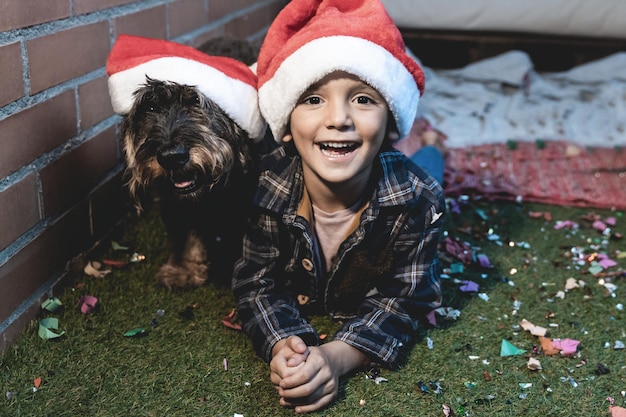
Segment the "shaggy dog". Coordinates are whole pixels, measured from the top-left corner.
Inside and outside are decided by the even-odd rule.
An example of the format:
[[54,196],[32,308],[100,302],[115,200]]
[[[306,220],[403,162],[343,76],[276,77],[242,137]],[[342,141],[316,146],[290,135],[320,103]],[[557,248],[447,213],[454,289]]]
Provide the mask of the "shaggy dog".
[[193,87],[170,82],[159,81],[148,78],[146,84],[137,91],[135,105],[122,121],[121,128],[123,148],[127,167],[129,192],[140,211],[144,199],[154,192],[159,200],[159,206],[169,241],[169,260],[158,270],[157,279],[167,287],[197,287],[207,279],[207,268],[210,263],[212,276],[230,278],[230,271],[241,250],[241,238],[246,221],[246,211],[255,183],[254,156],[247,134],[212,101],[196,91]]
[[[264,145],[274,142],[268,139],[257,142],[215,102],[194,86],[171,81],[158,80],[145,75],[145,82],[133,92],[131,109],[124,113],[120,127],[125,161],[128,190],[139,213],[146,203],[156,199],[167,232],[169,248],[168,260],[158,270],[157,279],[168,288],[192,288],[203,284],[209,276],[215,282],[230,284],[232,268],[242,250],[242,237],[247,219],[247,213],[257,180],[256,163]],[[171,70],[178,71],[178,65]]]

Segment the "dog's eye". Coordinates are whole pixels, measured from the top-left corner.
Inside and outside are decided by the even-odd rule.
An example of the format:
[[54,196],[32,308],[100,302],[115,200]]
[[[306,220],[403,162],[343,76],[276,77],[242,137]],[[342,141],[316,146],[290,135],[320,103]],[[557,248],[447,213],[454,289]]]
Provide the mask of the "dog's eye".
[[185,95],[181,97],[181,103],[187,106],[196,106],[201,103],[200,102],[200,98],[198,93],[194,91],[188,91]]

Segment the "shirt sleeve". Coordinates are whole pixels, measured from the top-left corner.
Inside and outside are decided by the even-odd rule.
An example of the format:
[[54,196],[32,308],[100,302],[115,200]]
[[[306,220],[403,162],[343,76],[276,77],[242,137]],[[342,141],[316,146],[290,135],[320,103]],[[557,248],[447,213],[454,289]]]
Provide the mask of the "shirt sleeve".
[[235,266],[233,284],[233,288],[238,307],[238,316],[242,321],[244,330],[250,338],[257,354],[266,361],[270,361],[273,347],[279,340],[295,335],[301,337],[308,346],[319,344],[319,338],[310,324],[302,318],[295,301],[280,290],[282,274],[279,262],[280,256],[280,237],[278,220],[267,214],[260,214],[244,238],[242,256]]
[[393,275],[379,283],[375,291],[364,299],[360,306],[356,317],[346,322],[333,339],[343,341],[362,351],[373,360],[391,368],[396,367],[403,354],[415,338],[419,322],[428,313],[441,305],[441,293],[437,247],[442,226],[445,204],[442,194],[434,193],[430,197],[422,196],[406,218],[404,225],[393,246]]

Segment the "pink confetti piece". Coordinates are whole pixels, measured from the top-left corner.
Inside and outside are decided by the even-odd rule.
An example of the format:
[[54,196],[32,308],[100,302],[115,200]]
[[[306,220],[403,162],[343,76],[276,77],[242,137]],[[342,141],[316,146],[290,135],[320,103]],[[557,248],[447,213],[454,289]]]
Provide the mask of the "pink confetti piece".
[[610,406],[609,408],[611,415],[611,417],[626,417],[626,409],[622,407],[616,406]]
[[570,355],[576,353],[577,347],[580,343],[580,341],[575,340],[567,338],[565,339],[552,339],[552,345],[554,348],[560,350],[561,355]]
[[578,228],[578,224],[575,222],[569,220],[565,220],[563,221],[557,221],[554,227],[555,230],[559,230],[564,228],[573,229]]
[[90,295],[85,295],[78,301],[78,305],[80,306],[81,313],[84,314],[88,314],[93,313],[96,309],[98,301],[99,300],[95,297]]
[[242,329],[241,325],[237,323],[234,322],[236,314],[236,310],[233,308],[229,314],[222,319],[222,324],[225,326],[234,330],[241,331]]
[[592,223],[592,227],[597,230],[602,231],[604,231],[607,227],[607,225],[603,222],[599,220],[597,220]]
[[446,237],[444,241],[445,248],[446,252],[453,256],[463,263],[466,264],[470,264],[472,261],[472,251],[471,247],[467,244],[463,242],[456,240],[451,239],[450,237]]
[[427,319],[430,324],[435,327],[437,326],[435,310],[431,310],[426,316]]
[[617,266],[617,262],[609,258],[605,258],[600,260],[599,259],[598,264],[603,267],[602,268],[606,269],[612,267]]

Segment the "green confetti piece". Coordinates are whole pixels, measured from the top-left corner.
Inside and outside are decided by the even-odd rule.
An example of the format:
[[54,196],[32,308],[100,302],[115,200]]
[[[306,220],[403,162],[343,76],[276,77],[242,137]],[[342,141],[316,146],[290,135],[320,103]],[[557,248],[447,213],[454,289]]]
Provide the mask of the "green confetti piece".
[[141,328],[135,328],[125,332],[124,335],[126,337],[137,337],[135,338],[141,337],[147,335],[147,333],[145,329]]
[[482,220],[488,220],[488,216],[487,215],[484,211],[485,210],[480,209],[476,209],[475,212]]
[[62,336],[66,332],[57,333],[52,330],[58,330],[58,318],[45,318],[40,321],[38,333],[39,337],[46,340],[57,338]]
[[41,304],[41,308],[47,311],[52,312],[56,311],[58,308],[62,306],[62,303],[58,298],[54,297],[55,298],[50,298],[46,300]]
[[111,241],[111,243],[113,250],[120,251],[125,251],[129,249],[129,247],[120,245],[119,243],[115,241]]
[[545,141],[542,139],[537,139],[535,142],[537,148],[540,149],[544,149],[546,145]]
[[598,263],[599,262],[593,261],[590,266],[588,270],[591,274],[595,276],[596,275],[603,271],[603,267]]
[[453,274],[459,274],[464,272],[464,265],[461,263],[452,263],[450,266],[450,273]]
[[520,349],[515,346],[509,342],[503,339],[502,341],[501,348],[500,356],[504,357],[507,356],[511,356],[520,355],[526,352],[526,350]]
[[507,148],[510,150],[515,150],[517,147],[517,143],[513,140],[508,140],[507,143]]

